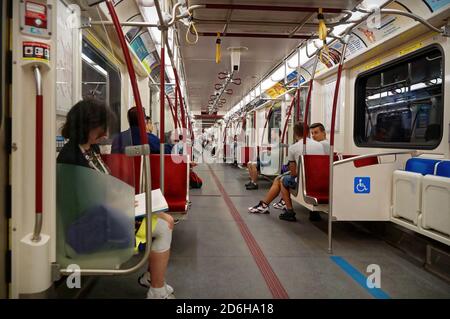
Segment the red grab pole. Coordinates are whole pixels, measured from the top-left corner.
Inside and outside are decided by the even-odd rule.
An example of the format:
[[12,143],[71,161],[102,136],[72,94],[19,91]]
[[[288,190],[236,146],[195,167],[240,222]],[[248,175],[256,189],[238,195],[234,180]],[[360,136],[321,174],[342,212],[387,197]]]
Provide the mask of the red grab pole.
[[[176,82],[175,91],[175,104],[174,109],[175,117],[174,122],[175,120],[175,128],[178,132],[178,95],[177,91],[178,89],[178,85]],[[173,68],[175,75],[176,70],[177,69]]]
[[305,155],[306,153],[306,140],[308,133],[307,126],[308,128],[308,120],[309,116],[310,104],[312,93],[314,80],[317,66],[319,58],[318,59],[318,55],[315,60],[311,76],[308,93],[306,102],[305,107],[305,109],[303,121],[303,151]]
[[43,209],[43,100],[42,79],[39,66],[34,66],[34,72],[36,88],[36,92],[35,105],[36,109],[35,122],[36,122],[35,129],[35,219],[34,232],[32,237],[32,241],[39,242],[41,238],[40,233],[41,233],[43,218],[42,219]]
[[337,109],[337,105],[339,93],[341,77],[342,73],[343,64],[341,62],[338,67],[337,78],[335,88],[334,96],[333,100],[331,124],[330,137],[330,146],[334,146],[335,132],[335,126]]
[[172,103],[168,95],[166,93],[165,96],[169,105],[169,106],[172,116],[174,123],[176,129],[177,127],[176,120],[174,112]]
[[112,19],[123,52],[129,75],[133,92],[134,98],[138,113],[138,121],[141,143],[143,145],[148,144],[148,140],[146,130],[144,115],[141,98],[136,79],[136,75],[127,43],[116,12],[113,4],[111,0],[107,0],[106,3],[107,7]]
[[295,98],[294,98],[291,103],[289,107],[288,113],[285,121],[282,135],[281,142],[284,143],[284,141],[287,129],[289,119],[291,115],[293,106],[294,106],[295,102]]
[[[163,45],[162,46],[161,44],[160,67],[160,145],[164,144],[165,120],[165,103],[164,99],[165,95],[165,49]],[[161,43],[162,44],[164,43],[164,38]]]

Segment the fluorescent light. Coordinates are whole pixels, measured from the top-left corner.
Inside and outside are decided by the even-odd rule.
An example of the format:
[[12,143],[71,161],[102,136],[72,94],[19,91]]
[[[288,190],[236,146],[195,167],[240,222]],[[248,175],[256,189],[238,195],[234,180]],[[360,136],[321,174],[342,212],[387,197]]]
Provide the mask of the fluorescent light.
[[277,70],[274,71],[270,76],[270,77],[272,80],[272,81],[276,82],[280,81],[285,78],[285,67],[284,63],[280,65]]
[[273,81],[270,77],[266,79],[261,83],[261,90],[264,91],[265,91],[273,86],[273,85],[277,82]]
[[[287,73],[289,73],[294,70],[294,69],[298,67],[298,49],[297,52],[290,57],[287,61],[287,65],[288,71]],[[290,70],[292,71],[289,71]]]

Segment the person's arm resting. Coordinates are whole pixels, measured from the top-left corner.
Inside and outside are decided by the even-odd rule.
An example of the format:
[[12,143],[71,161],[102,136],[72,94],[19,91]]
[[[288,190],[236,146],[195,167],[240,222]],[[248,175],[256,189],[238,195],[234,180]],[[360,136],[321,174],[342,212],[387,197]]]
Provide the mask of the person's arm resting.
[[297,177],[297,166],[296,161],[289,161],[289,167],[290,175],[295,177],[296,175]]

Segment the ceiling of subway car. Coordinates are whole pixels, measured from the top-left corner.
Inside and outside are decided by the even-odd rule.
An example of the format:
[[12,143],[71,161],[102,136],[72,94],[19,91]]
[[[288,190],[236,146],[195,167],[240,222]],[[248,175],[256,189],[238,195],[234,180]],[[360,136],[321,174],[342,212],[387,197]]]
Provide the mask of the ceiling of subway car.
[[[286,56],[300,44],[303,36],[310,36],[317,31],[317,11],[308,12],[301,10],[307,8],[319,8],[340,9],[352,9],[362,1],[341,0],[331,1],[309,1],[287,0],[283,1],[255,0],[234,1],[230,0],[213,1],[197,0],[190,0],[186,3],[190,6],[199,4],[226,5],[225,8],[203,8],[195,10],[193,16],[197,30],[200,36],[197,44],[191,45],[185,41],[186,27],[179,24],[179,36],[186,73],[190,110],[207,112],[210,96],[215,93],[215,83],[224,83],[218,77],[218,72],[230,72],[231,66],[230,47],[244,47],[249,49],[241,52],[239,72],[234,75],[242,80],[241,85],[228,85],[233,91],[232,95],[223,94],[226,101],[222,107],[217,110],[224,113],[236,104],[273,68]],[[237,9],[227,5],[250,6],[276,6],[282,8],[290,7],[285,11],[277,10],[247,10]],[[216,50],[216,32],[221,32],[221,62],[217,65],[215,60]],[[343,17],[344,13],[325,13],[326,22],[336,22]]]

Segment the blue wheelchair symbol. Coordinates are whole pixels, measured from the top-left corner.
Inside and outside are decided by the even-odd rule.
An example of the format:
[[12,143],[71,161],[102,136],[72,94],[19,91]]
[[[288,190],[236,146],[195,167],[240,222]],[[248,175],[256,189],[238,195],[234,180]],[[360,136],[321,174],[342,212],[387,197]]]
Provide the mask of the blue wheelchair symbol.
[[354,193],[357,194],[366,194],[370,193],[370,177],[355,177],[354,180]]

